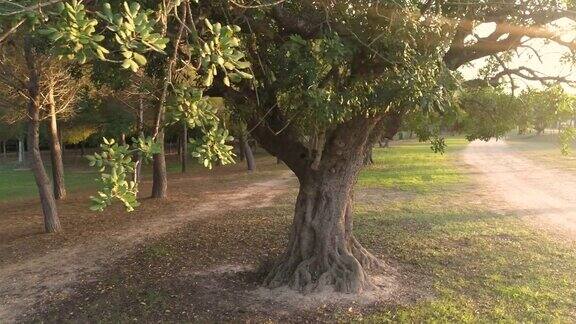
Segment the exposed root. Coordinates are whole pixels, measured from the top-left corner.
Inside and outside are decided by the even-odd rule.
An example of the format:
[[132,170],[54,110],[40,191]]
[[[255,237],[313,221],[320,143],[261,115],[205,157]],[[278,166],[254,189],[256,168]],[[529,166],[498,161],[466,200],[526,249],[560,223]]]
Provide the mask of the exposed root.
[[359,243],[355,237],[352,236],[350,246],[351,251],[354,256],[358,261],[363,268],[367,270],[382,270],[386,268],[386,264],[378,258],[368,251]]
[[376,285],[366,271],[371,270],[382,270],[386,268],[385,264],[365,249],[356,239],[352,238],[348,249],[333,251],[322,257],[315,255],[296,264],[293,257],[276,265],[268,275],[265,281],[265,286],[272,289],[287,285],[291,288],[303,293],[330,291],[345,293],[358,293],[377,289]]

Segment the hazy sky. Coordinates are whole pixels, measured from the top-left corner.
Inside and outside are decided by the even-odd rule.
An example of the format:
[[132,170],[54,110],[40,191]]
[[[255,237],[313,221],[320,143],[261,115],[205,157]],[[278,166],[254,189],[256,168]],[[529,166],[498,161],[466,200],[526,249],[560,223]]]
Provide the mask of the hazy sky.
[[[518,51],[520,55],[514,59],[508,66],[510,68],[516,68],[520,66],[525,66],[537,71],[542,72],[550,76],[567,76],[571,79],[576,80],[576,69],[573,70],[569,65],[562,64],[560,60],[563,54],[570,52],[566,48],[553,42],[546,42],[542,40],[530,40],[527,44],[541,53],[542,63],[530,48],[520,48]],[[576,23],[567,19],[561,19],[550,25],[550,28],[563,34],[562,41],[571,41],[576,39]],[[480,59],[473,62],[473,67],[464,67],[461,69],[466,79],[476,78],[478,69],[485,65],[485,59]],[[475,33],[480,37],[486,37],[494,31],[495,24],[481,24],[475,28]],[[516,86],[521,88],[532,87],[540,87],[540,82],[527,81],[516,78]],[[566,89],[571,92],[576,93],[576,88]],[[504,80],[509,79],[506,76]]]

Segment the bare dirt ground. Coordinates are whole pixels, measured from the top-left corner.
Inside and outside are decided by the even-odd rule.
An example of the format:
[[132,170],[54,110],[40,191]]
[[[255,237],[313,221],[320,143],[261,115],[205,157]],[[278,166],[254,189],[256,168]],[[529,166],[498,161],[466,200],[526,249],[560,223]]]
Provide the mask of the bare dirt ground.
[[477,141],[470,144],[462,153],[463,161],[472,167],[478,174],[479,181],[497,202],[504,202],[505,206],[500,205],[496,207],[523,216],[535,226],[548,230],[570,240],[576,240],[576,175],[552,169],[544,165],[538,164],[516,152],[503,141],[492,140],[488,142]]
[[[127,255],[138,245],[150,239],[170,233],[191,222],[220,215],[224,213],[249,207],[251,208],[268,206],[276,197],[290,188],[294,179],[289,172],[285,171],[271,180],[250,181],[235,187],[226,186],[222,189],[212,189],[208,184],[202,189],[202,178],[196,180],[198,188],[188,188],[201,194],[201,199],[191,200],[189,204],[166,203],[166,210],[150,208],[157,211],[152,214],[111,229],[108,223],[107,230],[77,234],[72,244],[65,244],[67,240],[54,236],[54,240],[62,243],[60,247],[51,247],[41,253],[29,253],[21,258],[14,256],[13,260],[25,260],[17,262],[0,262],[0,323],[12,322],[25,315],[36,312],[41,308],[45,301],[68,295],[72,285],[85,278],[90,274],[106,268],[117,260]],[[23,232],[19,237],[12,237],[10,242],[0,242],[5,256],[12,250],[17,251],[26,240],[33,241],[38,245],[42,242],[35,242],[35,234]],[[6,206],[6,210],[20,208],[17,206]],[[172,181],[172,187],[179,187],[177,181]],[[148,203],[152,205],[157,205],[156,201]],[[99,222],[92,218],[89,222]],[[187,190],[181,186],[180,190]]]

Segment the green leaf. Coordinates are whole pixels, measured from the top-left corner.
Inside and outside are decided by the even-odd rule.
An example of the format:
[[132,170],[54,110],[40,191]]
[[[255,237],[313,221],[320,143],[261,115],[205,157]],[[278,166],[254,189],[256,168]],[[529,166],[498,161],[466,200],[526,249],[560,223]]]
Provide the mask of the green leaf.
[[133,59],[141,66],[146,65],[147,63],[147,59],[142,55],[138,53],[134,52],[133,55]]

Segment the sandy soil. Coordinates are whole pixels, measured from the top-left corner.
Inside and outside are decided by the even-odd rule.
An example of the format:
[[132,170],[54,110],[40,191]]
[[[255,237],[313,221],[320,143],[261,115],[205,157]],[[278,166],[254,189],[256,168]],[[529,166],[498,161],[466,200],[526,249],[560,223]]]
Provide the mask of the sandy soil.
[[192,221],[247,207],[267,206],[280,194],[289,189],[293,179],[290,172],[286,172],[279,178],[260,182],[232,190],[223,190],[207,195],[208,199],[190,206],[183,207],[172,215],[161,215],[160,211],[158,216],[126,229],[112,230],[99,237],[92,237],[78,245],[55,250],[41,256],[32,258],[25,261],[0,267],[0,323],[14,322],[20,316],[38,311],[38,309],[31,309],[31,305],[42,305],[44,300],[57,295],[67,295],[72,285],[82,278],[88,278],[87,274],[98,271],[131,252],[134,247],[149,239],[168,233]]
[[492,140],[488,142],[477,141],[470,144],[463,152],[463,161],[476,171],[480,182],[491,194],[498,203],[504,202],[505,206],[499,204],[498,208],[509,211],[526,218],[535,226],[545,229],[570,240],[576,240],[576,176],[540,165],[516,152],[503,141]]

